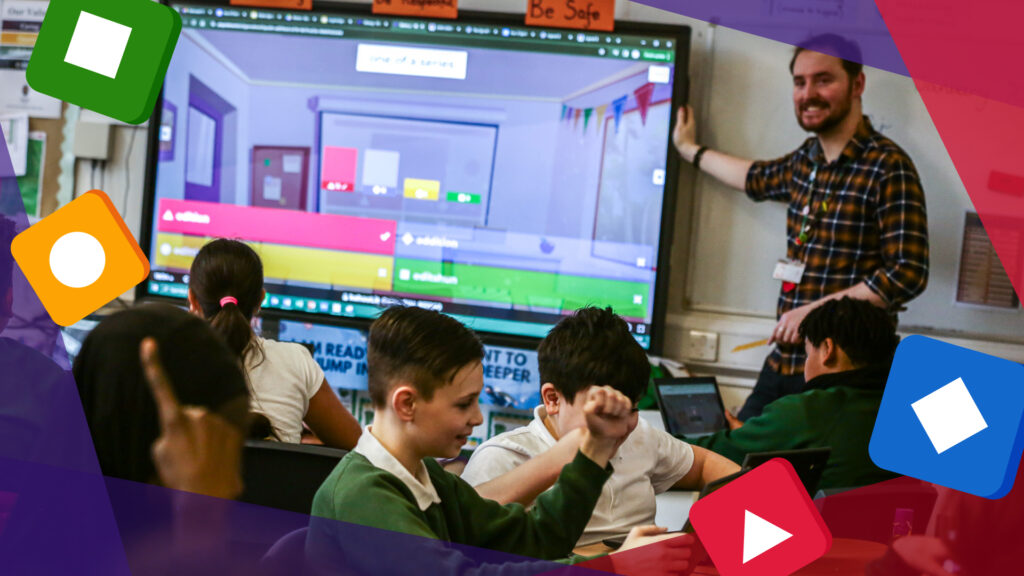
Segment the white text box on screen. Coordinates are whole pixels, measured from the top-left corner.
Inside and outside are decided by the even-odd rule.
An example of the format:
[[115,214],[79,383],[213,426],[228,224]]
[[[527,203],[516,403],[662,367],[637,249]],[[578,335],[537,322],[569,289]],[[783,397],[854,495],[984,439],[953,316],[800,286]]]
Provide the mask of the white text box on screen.
[[356,70],[362,72],[465,80],[467,71],[468,52],[464,51],[429,49],[369,44],[359,44],[357,52]]

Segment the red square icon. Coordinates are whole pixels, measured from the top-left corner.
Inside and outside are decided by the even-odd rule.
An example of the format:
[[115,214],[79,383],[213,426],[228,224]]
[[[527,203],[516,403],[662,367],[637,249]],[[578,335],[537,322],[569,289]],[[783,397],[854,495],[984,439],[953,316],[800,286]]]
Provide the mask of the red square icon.
[[355,188],[356,174],[358,158],[358,149],[332,146],[325,146],[322,163],[321,186],[323,190],[335,192],[353,192]]
[[776,458],[756,468],[695,503],[690,512],[690,521],[721,576],[787,576],[824,555],[832,545],[831,535],[791,464],[784,459]]

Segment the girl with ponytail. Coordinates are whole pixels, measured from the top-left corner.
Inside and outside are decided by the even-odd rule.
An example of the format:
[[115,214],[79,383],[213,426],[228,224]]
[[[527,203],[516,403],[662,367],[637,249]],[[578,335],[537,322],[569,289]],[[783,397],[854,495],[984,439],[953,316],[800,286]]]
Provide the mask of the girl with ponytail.
[[239,240],[218,239],[206,244],[195,257],[190,272],[188,298],[190,311],[210,322],[242,363],[251,390],[252,410],[267,417],[273,430],[273,436],[282,442],[300,443],[303,420],[325,445],[346,449],[353,449],[361,432],[359,425],[342,404],[325,379],[324,373],[305,347],[299,344],[263,339],[254,333],[251,324],[264,298],[262,262],[254,250]]

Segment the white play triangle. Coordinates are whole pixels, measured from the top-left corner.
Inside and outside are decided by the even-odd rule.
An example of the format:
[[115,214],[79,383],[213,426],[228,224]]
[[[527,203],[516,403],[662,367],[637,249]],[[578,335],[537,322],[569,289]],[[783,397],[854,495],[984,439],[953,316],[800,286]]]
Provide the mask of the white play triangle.
[[793,536],[792,534],[767,521],[746,509],[745,512],[743,534],[743,565],[780,544]]

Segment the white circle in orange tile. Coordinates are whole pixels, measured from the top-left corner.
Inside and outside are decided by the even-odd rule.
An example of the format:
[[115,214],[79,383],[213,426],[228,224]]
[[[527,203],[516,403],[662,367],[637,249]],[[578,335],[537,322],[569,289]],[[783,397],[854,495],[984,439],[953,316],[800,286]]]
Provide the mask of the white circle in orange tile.
[[89,286],[98,280],[103,273],[105,266],[105,253],[101,244],[94,236],[83,232],[71,232],[62,236],[56,241],[51,249],[49,257],[50,269],[58,281],[66,286],[73,288],[83,288]]

